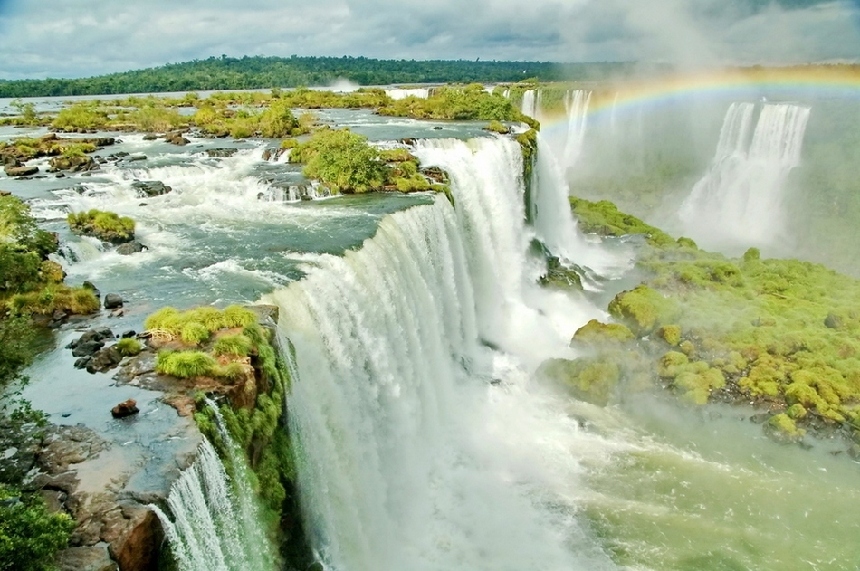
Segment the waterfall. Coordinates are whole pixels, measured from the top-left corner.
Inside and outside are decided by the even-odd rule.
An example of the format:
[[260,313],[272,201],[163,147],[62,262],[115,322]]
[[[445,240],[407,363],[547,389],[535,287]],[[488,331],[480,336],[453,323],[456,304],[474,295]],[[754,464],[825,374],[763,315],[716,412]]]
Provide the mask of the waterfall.
[[521,111],[523,115],[536,119],[539,111],[539,92],[530,88],[529,90],[524,91],[521,104]]
[[564,502],[548,478],[562,488],[577,487],[578,463],[570,456],[579,430],[565,414],[547,413],[535,404],[528,375],[547,354],[570,354],[566,345],[573,330],[597,313],[558,294],[548,303],[565,323],[551,320],[538,306],[528,267],[529,230],[524,225],[520,146],[506,138],[485,138],[466,142],[451,140],[422,141],[415,150],[423,164],[440,166],[450,174],[456,209],[441,195],[434,201],[384,218],[375,237],[342,257],[322,256],[307,271],[307,278],[271,295],[282,309],[280,326],[295,346],[296,368],[288,408],[297,454],[299,486],[311,544],[328,570],[434,570],[608,569],[611,565],[579,526],[575,508]]
[[592,95],[592,91],[574,90],[567,93],[565,99],[565,105],[568,122],[567,137],[565,145],[564,156],[567,167],[574,167],[581,154],[588,125],[588,110]]
[[243,453],[227,432],[223,419],[214,403],[208,401],[210,407],[215,411],[216,423],[232,467],[232,478],[228,476],[213,446],[207,440],[201,444],[194,465],[183,473],[171,488],[167,503],[173,519],[156,506],[151,506],[159,518],[180,571],[273,571],[276,567],[276,557],[262,527],[248,468]]
[[789,104],[763,104],[754,131],[750,134],[755,108],[752,103],[733,103],[725,116],[715,157],[708,171],[696,185],[679,210],[679,216],[688,234],[710,247],[730,247],[767,246],[777,243],[786,229],[783,210],[784,182],[790,171],[799,165],[803,140],[810,113],[810,108]]
[[393,100],[405,99],[406,97],[413,96],[420,99],[427,99],[429,96],[429,88],[421,88],[405,89],[393,88],[391,89],[386,89],[386,94]]

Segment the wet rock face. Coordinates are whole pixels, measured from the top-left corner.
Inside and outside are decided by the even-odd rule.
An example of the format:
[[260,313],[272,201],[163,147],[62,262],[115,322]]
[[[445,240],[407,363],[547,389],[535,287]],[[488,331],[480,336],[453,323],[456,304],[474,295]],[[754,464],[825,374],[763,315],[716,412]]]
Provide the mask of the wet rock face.
[[123,301],[122,297],[118,294],[110,293],[105,296],[104,301],[104,309],[117,309],[123,307]]
[[136,190],[139,197],[151,197],[164,195],[172,191],[172,187],[164,185],[164,183],[157,181],[134,181],[131,186]]
[[9,166],[7,165],[4,170],[6,175],[9,177],[16,177],[31,176],[39,172],[39,168],[36,166]]
[[232,157],[239,150],[235,148],[214,148],[212,149],[208,149],[206,152],[209,157],[218,158],[223,158]]
[[42,430],[34,424],[27,424],[17,427],[11,423],[0,422],[0,482],[8,485],[17,486],[22,482],[27,474],[36,465],[36,458],[42,443]]
[[112,408],[111,413],[114,418],[123,418],[134,415],[139,413],[139,410],[137,406],[137,402],[133,399],[130,399],[119,404]]
[[117,253],[123,255],[129,255],[141,252],[148,249],[148,247],[138,241],[134,240],[133,241],[122,244],[117,247],[116,250]]

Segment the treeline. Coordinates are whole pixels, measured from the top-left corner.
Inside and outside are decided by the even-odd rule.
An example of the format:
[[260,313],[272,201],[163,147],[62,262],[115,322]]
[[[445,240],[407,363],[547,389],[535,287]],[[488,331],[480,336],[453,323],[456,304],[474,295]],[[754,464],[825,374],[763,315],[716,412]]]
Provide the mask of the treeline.
[[573,63],[492,61],[396,60],[380,60],[361,57],[253,57],[231,58],[223,56],[140,70],[123,72],[89,78],[0,81],[0,96],[8,98],[211,90],[234,90],[327,85],[339,79],[345,79],[360,85],[382,85],[406,83],[430,83],[513,82],[531,78],[547,81],[570,80],[587,81],[634,74],[636,63]]

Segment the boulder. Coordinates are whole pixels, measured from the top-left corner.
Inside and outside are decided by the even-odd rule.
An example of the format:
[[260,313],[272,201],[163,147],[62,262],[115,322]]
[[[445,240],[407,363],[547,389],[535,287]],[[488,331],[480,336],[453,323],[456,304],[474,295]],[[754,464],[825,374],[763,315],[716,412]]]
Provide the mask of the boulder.
[[206,152],[209,157],[220,158],[224,158],[233,156],[237,151],[239,149],[233,148],[215,148],[209,149]]
[[130,255],[134,253],[138,253],[148,249],[149,248],[138,241],[134,240],[133,241],[122,244],[117,247],[116,250],[117,253],[123,255]]
[[843,319],[839,316],[830,312],[826,317],[824,321],[825,327],[832,329],[841,329],[844,325]]
[[82,283],[82,287],[86,289],[88,289],[93,292],[93,293],[97,298],[101,298],[101,294],[99,289],[91,282],[87,280]]
[[158,138],[158,136],[154,134],[146,134],[145,136],[144,134],[143,140],[147,141],[151,141],[159,139]]
[[18,177],[31,176],[39,172],[39,168],[36,166],[7,166],[4,168],[6,176],[13,177]]
[[142,506],[129,504],[122,506],[121,513],[123,517],[122,533],[115,539],[110,542],[110,552],[122,571],[146,571],[159,568],[159,554],[164,538],[163,530],[157,516],[153,511]]
[[111,293],[105,296],[104,303],[104,308],[110,310],[119,308],[123,307],[123,299],[119,294]]
[[131,186],[136,190],[139,197],[147,197],[160,196],[170,192],[172,188],[159,181],[134,181]]
[[121,334],[121,338],[125,339],[126,338],[133,338],[137,335],[136,331],[132,330],[127,330]]
[[75,172],[85,172],[100,168],[91,156],[85,155],[83,156],[76,156],[68,157],[60,156],[51,158],[49,164],[50,165],[49,172],[55,172],[65,170]]
[[105,345],[104,341],[98,340],[90,340],[78,343],[72,350],[72,357],[91,357],[101,350]]
[[139,413],[139,410],[134,399],[130,399],[121,403],[120,403],[111,409],[111,413],[114,418],[124,418]]
[[191,142],[183,136],[181,132],[172,132],[165,135],[165,141],[172,144],[180,146],[184,146]]
[[99,372],[106,372],[119,365],[122,360],[122,355],[116,345],[111,347],[103,348],[93,355],[86,367],[87,371],[92,374]]
[[102,341],[106,339],[114,338],[115,336],[109,327],[99,327],[88,330],[77,339],[71,342],[66,348],[73,349],[83,344],[94,341]]

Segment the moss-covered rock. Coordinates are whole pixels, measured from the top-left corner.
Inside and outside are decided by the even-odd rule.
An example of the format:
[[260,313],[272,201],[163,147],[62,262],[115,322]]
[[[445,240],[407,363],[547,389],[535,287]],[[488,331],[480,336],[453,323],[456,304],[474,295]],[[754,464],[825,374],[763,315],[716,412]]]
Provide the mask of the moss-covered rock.
[[109,243],[120,244],[134,240],[135,221],[128,217],[122,217],[115,213],[92,209],[86,212],[70,213],[67,218],[71,230],[75,233],[94,237]]
[[619,293],[608,306],[609,313],[618,319],[628,323],[633,331],[640,335],[646,335],[654,331],[657,326],[670,320],[674,317],[675,311],[674,304],[661,293],[645,285],[641,285],[632,290]]
[[610,402],[613,391],[621,379],[621,370],[618,364],[609,358],[581,358],[576,360],[558,359],[551,359],[543,363],[537,372],[538,376],[567,391],[576,399],[600,406],[606,406]]
[[610,344],[623,344],[628,342],[634,340],[634,336],[628,327],[621,324],[605,324],[597,320],[593,319],[577,330],[574,335],[571,344],[579,343],[599,345]]

